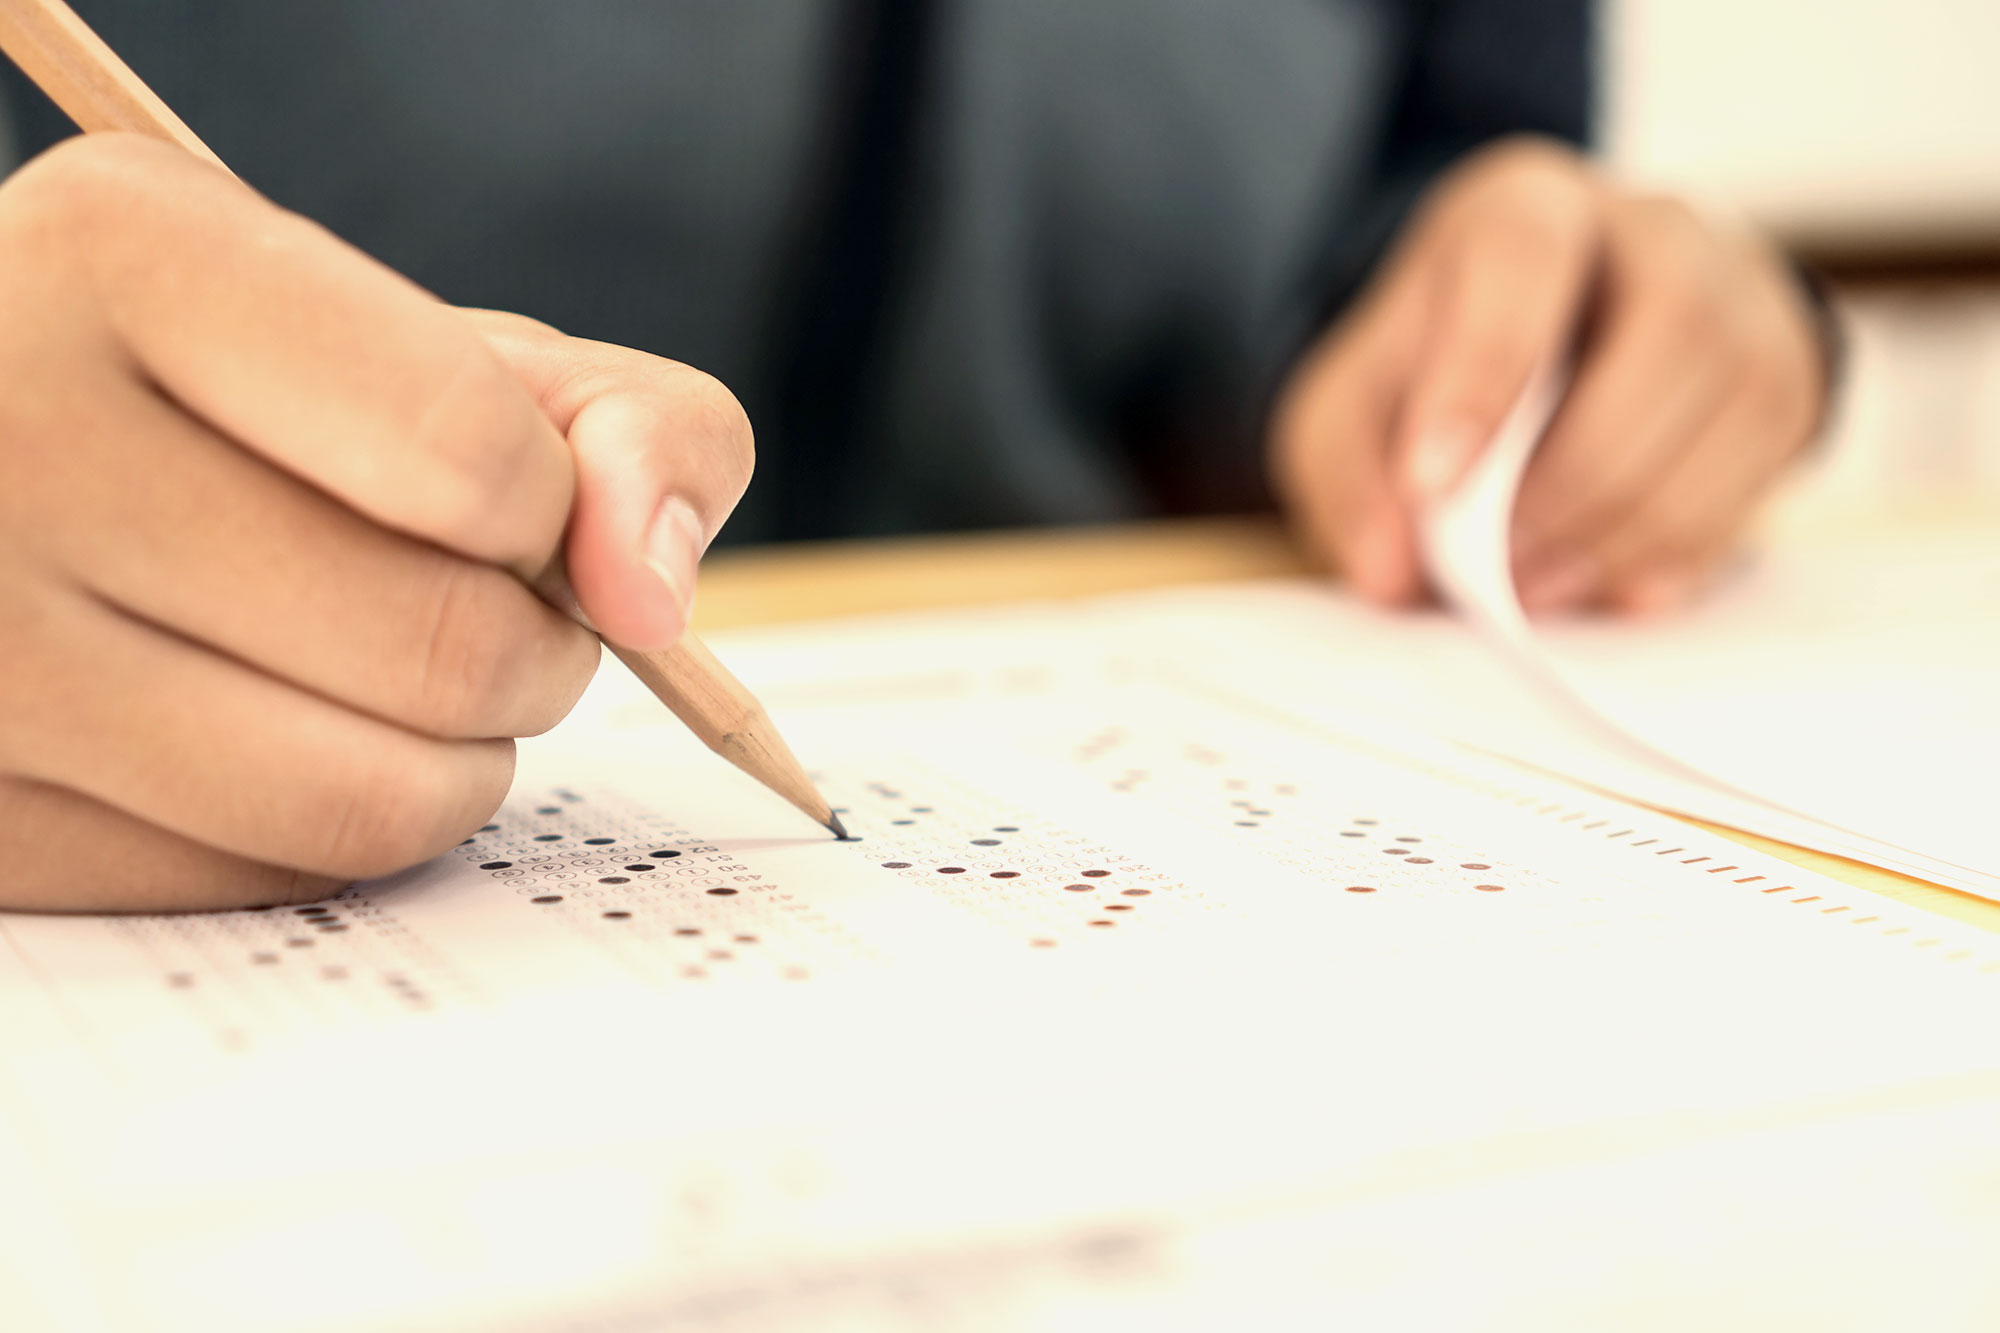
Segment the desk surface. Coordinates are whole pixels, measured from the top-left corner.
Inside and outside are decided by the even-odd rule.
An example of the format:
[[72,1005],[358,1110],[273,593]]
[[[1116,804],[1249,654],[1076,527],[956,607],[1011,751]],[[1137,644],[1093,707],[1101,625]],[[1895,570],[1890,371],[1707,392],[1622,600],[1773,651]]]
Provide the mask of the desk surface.
[[[719,553],[705,562],[695,625],[702,631],[846,615],[1099,595],[1174,584],[1297,575],[1308,567],[1279,524],[1266,518],[1232,518],[1162,522],[1112,527],[781,546]],[[1907,877],[1714,826],[1714,831],[1809,869],[1909,904],[2000,932],[2000,904]]]

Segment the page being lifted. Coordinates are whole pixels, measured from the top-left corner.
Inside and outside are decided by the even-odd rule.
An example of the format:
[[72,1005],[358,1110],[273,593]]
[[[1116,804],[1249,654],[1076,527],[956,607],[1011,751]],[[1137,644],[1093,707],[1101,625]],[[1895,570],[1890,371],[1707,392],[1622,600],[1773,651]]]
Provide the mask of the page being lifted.
[[1908,533],[1771,559],[1694,614],[1658,625],[1560,625],[1540,633],[1524,613],[1512,581],[1509,545],[1513,508],[1525,470],[1567,386],[1566,373],[1550,369],[1533,380],[1462,484],[1430,512],[1420,534],[1427,569],[1441,596],[1567,725],[1499,740],[1453,728],[1463,739],[1653,805],[2000,899],[2000,850],[1987,829],[1999,790],[1992,761],[2000,743],[2000,542],[1982,533]]

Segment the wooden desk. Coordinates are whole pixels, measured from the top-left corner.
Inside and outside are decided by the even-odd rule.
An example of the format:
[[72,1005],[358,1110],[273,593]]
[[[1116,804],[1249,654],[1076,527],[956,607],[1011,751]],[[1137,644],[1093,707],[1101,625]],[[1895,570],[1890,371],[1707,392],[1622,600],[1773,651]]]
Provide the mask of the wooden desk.
[[[1102,528],[797,545],[718,553],[705,563],[695,623],[701,631],[845,615],[1100,595],[1176,584],[1297,575],[1307,566],[1278,523],[1262,517],[1174,521]],[[1821,874],[2000,933],[2000,904],[1907,877],[1712,825],[1703,827]]]

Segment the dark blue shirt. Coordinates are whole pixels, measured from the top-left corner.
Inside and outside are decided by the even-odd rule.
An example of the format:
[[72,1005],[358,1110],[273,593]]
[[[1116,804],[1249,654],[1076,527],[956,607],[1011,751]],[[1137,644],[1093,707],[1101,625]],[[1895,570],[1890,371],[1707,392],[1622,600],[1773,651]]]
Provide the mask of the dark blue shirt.
[[[759,431],[759,476],[728,536],[744,540],[1124,518],[1247,508],[1264,502],[1259,413],[1284,364],[1353,291],[1422,187],[1458,155],[1508,132],[1584,139],[1591,91],[1588,0],[683,0],[668,5],[589,0],[78,0],[84,15],[246,180],[455,302],[521,311],[574,333],[651,350],[711,370],[742,396]],[[24,149],[35,152],[72,128],[10,70],[6,87]]]

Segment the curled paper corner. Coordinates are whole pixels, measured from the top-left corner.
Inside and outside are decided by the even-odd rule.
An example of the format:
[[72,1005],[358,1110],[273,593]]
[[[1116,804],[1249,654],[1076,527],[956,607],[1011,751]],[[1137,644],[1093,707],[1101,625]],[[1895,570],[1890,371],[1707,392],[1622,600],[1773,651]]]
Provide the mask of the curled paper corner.
[[1513,511],[1526,470],[1569,386],[1572,370],[1566,360],[1543,365],[1530,378],[1494,434],[1455,489],[1433,502],[1418,520],[1419,548],[1426,572],[1446,606],[1470,625],[1537,688],[1604,744],[1628,758],[1716,791],[1797,818],[1812,818],[1722,780],[1639,736],[1591,698],[1540,639],[1521,603],[1512,576],[1511,537]]
[[[1757,831],[1839,855],[1857,855],[1846,831],[1809,812],[1729,780],[1685,758],[1621,720],[1551,650],[1526,615],[1512,578],[1511,535],[1514,506],[1527,468],[1569,386],[1572,368],[1565,361],[1544,365],[1531,378],[1488,443],[1456,488],[1432,503],[1418,520],[1418,541],[1425,570],[1442,601],[1539,692],[1600,745],[1629,763],[1776,818],[1776,824],[1760,819]],[[1927,879],[1995,897],[1989,876],[1956,863],[1942,863],[1903,843],[1874,840],[1877,850],[1865,858]],[[1682,813],[1712,818],[1696,808]]]

